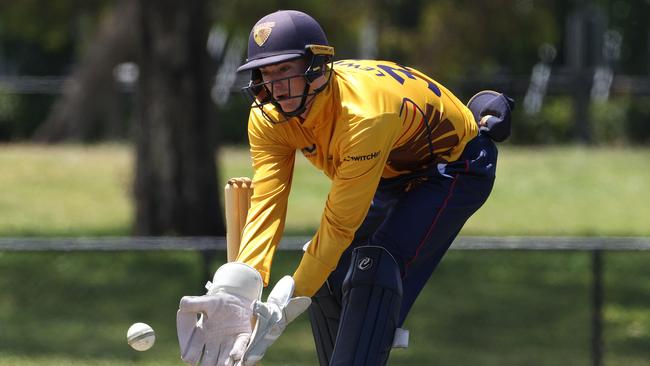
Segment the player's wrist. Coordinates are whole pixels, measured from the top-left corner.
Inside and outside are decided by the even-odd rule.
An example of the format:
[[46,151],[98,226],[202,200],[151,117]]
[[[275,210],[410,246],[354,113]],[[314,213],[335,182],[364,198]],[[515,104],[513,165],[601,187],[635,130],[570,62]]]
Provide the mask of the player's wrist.
[[293,275],[293,278],[295,282],[295,288],[294,292],[295,296],[313,296],[325,281],[332,269],[310,254],[305,252],[299,265]]

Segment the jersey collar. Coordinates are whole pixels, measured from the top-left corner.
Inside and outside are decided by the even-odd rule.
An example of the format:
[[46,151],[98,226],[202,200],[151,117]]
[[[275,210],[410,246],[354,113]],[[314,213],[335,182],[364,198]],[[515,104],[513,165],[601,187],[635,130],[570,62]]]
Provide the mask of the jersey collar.
[[332,76],[330,81],[327,87],[315,97],[312,105],[307,114],[307,116],[301,125],[306,128],[314,128],[320,125],[333,123],[336,119],[338,115],[338,109],[340,109],[340,100],[339,95],[338,80],[336,72]]

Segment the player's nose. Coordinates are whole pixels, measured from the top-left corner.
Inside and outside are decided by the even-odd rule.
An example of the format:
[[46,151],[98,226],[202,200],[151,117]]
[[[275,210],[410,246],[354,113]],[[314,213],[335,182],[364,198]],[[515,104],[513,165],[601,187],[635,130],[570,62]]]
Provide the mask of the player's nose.
[[273,82],[273,94],[275,97],[279,97],[283,96],[287,93],[288,87],[287,82],[286,80],[283,80],[279,81]]

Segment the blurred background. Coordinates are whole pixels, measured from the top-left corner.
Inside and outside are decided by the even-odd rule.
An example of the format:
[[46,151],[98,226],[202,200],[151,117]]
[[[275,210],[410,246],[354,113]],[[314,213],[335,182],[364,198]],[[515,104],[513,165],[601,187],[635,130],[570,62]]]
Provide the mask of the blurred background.
[[[223,236],[222,189],[227,177],[252,175],[246,145],[247,101],[238,93],[250,75],[234,73],[245,57],[248,34],[257,19],[280,8],[306,11],[321,23],[339,59],[369,58],[393,60],[425,72],[465,101],[482,89],[495,89],[516,98],[512,137],[501,146],[497,182],[490,200],[467,224],[460,236],[609,238],[614,250],[619,237],[650,238],[650,161],[650,0],[414,0],[316,1],[98,0],[0,1],[0,239],[7,243],[14,239],[27,240],[20,250],[0,248],[0,365],[179,365],[174,318],[180,296],[200,293],[207,276],[226,260],[223,251],[46,251],[30,249],[29,238],[157,236]],[[411,348],[393,352],[390,365],[436,364],[441,365],[650,365],[650,273],[647,252],[613,250],[596,257],[590,251],[450,251],[406,321],[412,337]],[[330,183],[298,156],[285,235],[312,235],[317,227]],[[267,365],[316,365],[308,321],[303,316],[268,354]],[[149,322],[158,332],[158,345],[141,354],[125,345],[126,328],[135,321]],[[593,324],[594,257],[602,270],[602,335],[594,340]],[[282,251],[274,264],[274,280],[292,272],[300,257],[299,252]]]
[[[647,109],[649,60],[647,0],[584,0],[562,1],[502,0],[488,2],[371,0],[354,2],[231,1],[193,1],[183,5],[172,2],[104,1],[56,1],[47,2],[29,1],[3,2],[0,27],[0,73],[1,79],[0,140],[5,141],[82,141],[128,140],[133,136],[135,120],[134,101],[138,80],[156,71],[143,69],[151,61],[181,72],[194,72],[202,78],[193,82],[209,85],[210,109],[217,113],[215,135],[221,143],[242,143],[245,139],[246,104],[234,95],[247,76],[231,72],[243,60],[249,28],[260,17],[278,8],[300,8],[318,18],[336,49],[337,58],[387,58],[423,70],[466,99],[479,88],[492,87],[514,95],[520,103],[512,143],[525,144],[565,143],[578,141],[602,144],[648,143],[650,134],[644,124],[650,114]],[[149,53],[165,58],[146,62]]]

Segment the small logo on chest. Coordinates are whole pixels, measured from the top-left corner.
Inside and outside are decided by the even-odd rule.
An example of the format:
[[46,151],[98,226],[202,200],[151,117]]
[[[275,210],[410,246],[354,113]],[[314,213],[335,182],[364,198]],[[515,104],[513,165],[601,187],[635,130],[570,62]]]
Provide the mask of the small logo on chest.
[[348,155],[343,158],[344,163],[345,162],[351,161],[355,162],[371,160],[376,158],[380,155],[380,151],[377,151],[372,153],[364,155],[358,155],[356,156]]

